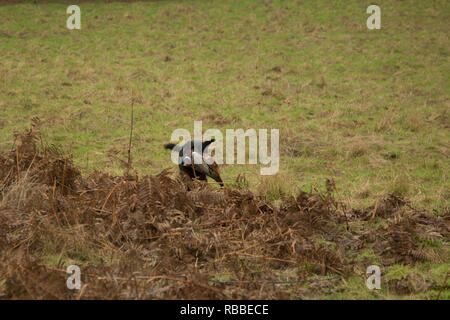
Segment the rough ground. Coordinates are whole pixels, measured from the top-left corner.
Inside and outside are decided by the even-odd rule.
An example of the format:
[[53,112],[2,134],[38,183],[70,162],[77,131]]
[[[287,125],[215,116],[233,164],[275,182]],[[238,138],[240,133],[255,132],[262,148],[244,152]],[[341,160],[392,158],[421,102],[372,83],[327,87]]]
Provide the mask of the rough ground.
[[[392,195],[381,198],[372,206],[364,210],[355,210],[335,201],[333,183],[329,181],[326,192],[300,192],[295,196],[283,197],[282,201],[274,204],[246,189],[244,179],[223,189],[218,189],[209,184],[191,183],[190,191],[186,191],[188,182],[174,172],[166,170],[154,176],[139,176],[126,173],[122,176],[112,176],[99,170],[83,178],[69,155],[54,146],[49,146],[40,136],[39,122],[35,121],[31,130],[23,134],[16,134],[14,148],[0,156],[0,297],[6,299],[275,299],[348,298],[448,298],[449,287],[444,282],[449,260],[448,248],[450,212],[437,215],[412,208],[405,199]],[[380,265],[383,273],[382,291],[370,291],[365,288],[366,267],[372,264]],[[65,269],[70,263],[81,266],[83,288],[78,291],[67,290]]]

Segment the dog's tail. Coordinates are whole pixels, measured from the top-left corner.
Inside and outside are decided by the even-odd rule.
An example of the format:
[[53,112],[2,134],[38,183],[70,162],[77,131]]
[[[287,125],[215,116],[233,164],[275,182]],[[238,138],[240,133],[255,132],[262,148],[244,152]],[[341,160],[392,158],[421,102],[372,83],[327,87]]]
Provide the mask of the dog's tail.
[[166,144],[164,146],[165,149],[173,150],[175,148],[176,144],[170,143]]
[[[164,145],[164,148],[167,149],[171,150],[178,151],[182,150],[183,147],[179,145],[173,143],[169,143]],[[216,141],[215,140],[213,137],[213,139],[206,141],[202,142],[202,151],[205,152],[210,144]],[[194,149],[196,141],[191,141],[190,144],[191,149]],[[189,148],[189,144],[185,144],[184,148]]]
[[202,151],[206,151],[206,150],[211,143],[215,142],[215,139],[213,138],[210,140],[202,142]]

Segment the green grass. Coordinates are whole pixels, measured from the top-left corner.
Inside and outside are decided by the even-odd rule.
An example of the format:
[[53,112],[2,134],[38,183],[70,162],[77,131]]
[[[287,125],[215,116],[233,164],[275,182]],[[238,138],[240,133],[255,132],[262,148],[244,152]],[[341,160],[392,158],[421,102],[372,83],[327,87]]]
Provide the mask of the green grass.
[[[449,171],[449,54],[448,23],[450,14],[447,1],[378,1],[381,11],[381,30],[368,30],[366,8],[372,2],[338,1],[199,1],[192,0],[125,3],[80,3],[82,30],[66,29],[66,4],[25,4],[0,6],[0,151],[8,150],[13,142],[13,131],[28,128],[31,117],[38,116],[44,123],[43,132],[49,142],[61,144],[73,153],[75,162],[87,173],[97,168],[119,175],[123,170],[115,157],[125,159],[128,143],[132,91],[136,97],[133,151],[134,166],[140,174],[153,174],[173,165],[162,145],[168,142],[173,129],[184,128],[193,131],[193,120],[203,120],[203,129],[252,128],[280,128],[281,159],[279,176],[261,180],[258,165],[227,165],[222,168],[224,180],[233,182],[239,174],[245,174],[252,189],[268,193],[269,199],[279,199],[282,193],[323,186],[325,178],[334,178],[341,199],[356,207],[365,207],[389,191],[407,197],[417,207],[440,213],[448,209],[450,196]],[[389,293],[372,293],[356,296],[362,298],[390,297]],[[360,259],[373,259],[370,253]],[[349,280],[350,289],[356,283]]]
[[[45,132],[51,141],[70,147],[77,163],[86,169],[105,168],[115,173],[120,173],[119,165],[109,153],[125,157],[129,127],[131,91],[138,97],[135,108],[134,165],[140,173],[155,173],[168,166],[168,154],[161,148],[175,128],[193,129],[193,120],[203,120],[203,128],[279,128],[282,160],[280,171],[294,178],[296,186],[305,188],[322,184],[324,178],[333,177],[342,192],[358,205],[366,205],[385,192],[395,192],[409,197],[419,205],[440,210],[448,206],[449,137],[448,122],[449,91],[448,80],[448,37],[445,31],[449,15],[442,0],[432,4],[407,1],[395,3],[381,1],[382,29],[371,31],[365,27],[367,3],[311,1],[187,1],[164,1],[149,3],[81,3],[82,31],[65,29],[66,5],[58,4],[1,6],[0,11],[1,70],[0,103],[1,149],[8,149],[12,142],[12,131],[27,128],[30,117],[39,116],[47,125]],[[236,166],[224,167],[225,180],[232,180],[240,173],[246,173],[253,186],[257,185],[259,178],[257,166]]]

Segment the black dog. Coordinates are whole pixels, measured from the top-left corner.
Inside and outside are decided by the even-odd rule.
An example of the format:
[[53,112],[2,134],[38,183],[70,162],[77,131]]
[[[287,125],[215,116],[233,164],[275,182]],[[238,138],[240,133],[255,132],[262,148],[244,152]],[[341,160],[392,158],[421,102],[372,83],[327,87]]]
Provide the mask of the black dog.
[[220,175],[218,166],[214,159],[206,154],[208,146],[216,140],[214,139],[202,142],[197,140],[187,141],[182,147],[171,143],[164,145],[164,148],[170,150],[179,151],[179,167],[181,171],[187,174],[192,179],[197,179],[207,181],[207,175],[219,183],[222,188],[224,185]]

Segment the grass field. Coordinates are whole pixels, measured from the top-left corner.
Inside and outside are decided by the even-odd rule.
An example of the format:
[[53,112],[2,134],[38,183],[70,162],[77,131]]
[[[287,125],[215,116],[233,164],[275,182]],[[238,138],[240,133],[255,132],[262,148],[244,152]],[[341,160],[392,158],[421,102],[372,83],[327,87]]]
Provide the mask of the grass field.
[[[135,97],[134,113],[133,164],[139,175],[155,174],[168,167],[174,167],[162,145],[170,141],[172,131],[179,128],[193,129],[194,120],[203,120],[203,129],[276,128],[280,130],[280,172],[275,176],[261,178],[258,165],[223,165],[222,174],[225,181],[234,181],[239,174],[245,174],[252,190],[277,201],[285,194],[294,194],[298,190],[323,189],[326,178],[335,180],[338,200],[357,208],[365,208],[389,193],[408,199],[414,207],[438,214],[449,211],[450,185],[448,180],[450,148],[449,112],[450,108],[449,59],[450,10],[448,1],[376,1],[381,9],[381,30],[368,30],[366,25],[368,1],[196,1],[192,0],[121,3],[81,2],[81,30],[67,30],[67,4],[21,4],[0,6],[0,151],[9,150],[14,142],[13,131],[22,131],[29,127],[31,118],[38,117],[43,121],[43,134],[47,141],[63,146],[73,153],[75,164],[81,167],[85,176],[96,168],[117,175],[124,169],[118,158],[126,161],[129,135],[131,98]],[[408,272],[443,278],[449,263],[435,265],[399,266],[390,275]],[[367,298],[356,284],[355,291],[329,297]]]

